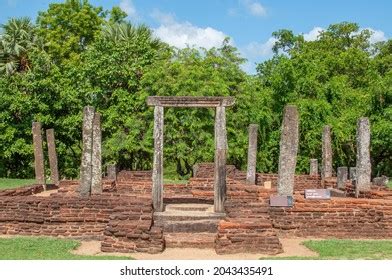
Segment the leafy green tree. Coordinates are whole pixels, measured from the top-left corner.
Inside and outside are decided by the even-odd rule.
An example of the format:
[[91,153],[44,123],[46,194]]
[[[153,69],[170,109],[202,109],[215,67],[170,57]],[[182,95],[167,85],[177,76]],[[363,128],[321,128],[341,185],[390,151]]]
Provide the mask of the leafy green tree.
[[[94,7],[86,0],[67,0],[62,3],[51,3],[47,11],[39,12],[37,20],[39,34],[44,39],[47,44],[47,50],[53,57],[57,61],[61,61],[76,56],[85,50],[88,45],[93,42],[100,33],[106,15],[101,7]],[[114,13],[118,16],[118,11]]]
[[127,17],[127,13],[123,11],[120,7],[116,6],[115,7],[114,6],[110,12],[110,14],[109,23],[113,24],[114,23],[121,23],[125,22],[125,18]]
[[[258,76],[263,86],[272,89],[273,109],[274,113],[280,115],[284,106],[288,103],[297,104],[301,115],[300,132],[300,145],[297,169],[301,172],[308,171],[310,158],[321,158],[321,137],[322,127],[327,124],[332,125],[333,133],[334,166],[354,166],[356,146],[355,138],[356,124],[357,119],[362,116],[370,116],[372,113],[370,109],[371,99],[371,86],[378,76],[372,55],[369,40],[371,33],[367,30],[360,31],[358,24],[344,22],[330,26],[320,34],[317,40],[308,42],[304,41],[302,35],[295,35],[290,31],[285,30],[274,33],[277,40],[274,49],[276,54],[274,58],[258,65]],[[280,120],[271,127],[272,136],[280,126]],[[271,139],[272,143],[278,145],[277,139]],[[377,166],[380,161],[376,160],[373,165]],[[271,169],[277,171],[276,163]],[[373,152],[374,160],[378,156]],[[272,161],[277,162],[277,157]]]
[[[213,48],[209,50],[201,49],[187,48],[180,50],[175,50],[172,57],[155,66],[143,77],[143,88],[147,95],[170,96],[236,96],[236,106],[227,109],[227,127],[229,151],[229,162],[241,166],[245,164],[247,141],[247,127],[250,122],[258,122],[260,116],[263,112],[259,110],[262,103],[258,102],[261,96],[255,92],[254,87],[250,85],[256,81],[244,73],[239,66],[245,61],[239,56],[238,51],[225,40],[221,48]],[[205,161],[214,161],[214,121],[215,113],[213,109],[189,109],[167,108],[165,112],[164,155],[166,164],[175,164],[177,172],[180,176],[189,176],[195,163]]]

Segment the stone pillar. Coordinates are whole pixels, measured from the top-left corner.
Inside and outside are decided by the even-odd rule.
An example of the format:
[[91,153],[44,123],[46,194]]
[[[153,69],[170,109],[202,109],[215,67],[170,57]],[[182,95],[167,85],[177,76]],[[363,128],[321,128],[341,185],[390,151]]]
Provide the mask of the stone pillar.
[[47,129],[46,132],[47,143],[48,149],[49,162],[51,174],[50,176],[52,184],[59,185],[59,181],[58,162],[55,143],[54,129]]
[[356,174],[357,178],[356,187],[358,191],[369,190],[371,186],[371,173],[370,150],[370,126],[368,118],[360,118],[357,123],[357,141]]
[[349,178],[353,183],[356,182],[356,167],[350,167],[349,170]]
[[42,139],[41,124],[40,122],[33,122],[32,125],[33,142],[34,154],[35,171],[36,183],[41,185],[45,185],[46,184],[45,179],[44,158],[42,143]]
[[107,166],[107,178],[111,180],[117,180],[117,169],[116,164],[111,164]]
[[94,108],[90,106],[85,106],[83,112],[83,130],[82,135],[83,145],[81,165],[80,172],[80,196],[88,196],[90,195],[92,179],[92,141],[93,133],[92,133],[94,113]]
[[292,105],[287,105],[284,110],[280,144],[279,168],[278,185],[278,195],[286,195],[290,196],[293,195],[294,187],[294,179],[296,164],[298,147],[299,135],[299,121],[297,107]]
[[258,129],[258,125],[256,124],[250,124],[248,130],[249,135],[248,140],[248,154],[247,171],[247,175],[246,180],[247,184],[254,185],[256,184],[256,171],[257,149],[257,145]]
[[325,125],[323,130],[322,137],[322,172],[321,174],[323,179],[330,177],[332,177],[332,153],[331,132],[331,128],[329,125]]
[[96,112],[93,119],[92,136],[92,171],[91,194],[98,194],[102,193],[102,175],[101,144],[102,140],[101,131],[101,114]]
[[226,197],[226,161],[227,143],[226,122],[225,111],[225,107],[216,107],[215,124],[215,158],[214,181],[214,212],[224,212],[224,204]]
[[154,211],[158,212],[162,212],[164,210],[163,199],[163,137],[164,115],[164,108],[161,106],[155,106],[154,111],[154,148],[153,171],[152,177],[153,183],[152,194]]
[[313,176],[319,175],[318,174],[318,160],[316,159],[310,159],[310,172],[309,174]]
[[338,167],[337,172],[337,188],[341,190],[344,190],[345,188],[346,182],[348,178],[348,168],[346,167]]

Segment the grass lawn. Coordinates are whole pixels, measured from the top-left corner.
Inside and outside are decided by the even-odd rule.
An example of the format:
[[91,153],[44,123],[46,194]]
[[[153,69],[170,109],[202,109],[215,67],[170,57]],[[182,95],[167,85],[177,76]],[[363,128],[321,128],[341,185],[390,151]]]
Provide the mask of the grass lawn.
[[338,240],[333,239],[318,241],[313,240],[302,242],[306,247],[318,253],[320,257],[273,257],[267,259],[286,259],[309,260],[338,260],[340,259],[345,260],[364,259],[371,260],[392,259],[392,240],[365,240],[367,241],[359,240]]
[[8,189],[15,188],[28,185],[33,184],[35,183],[35,179],[16,179],[4,178],[0,178],[0,190],[4,189]]
[[0,238],[0,260],[117,260],[132,259],[128,257],[100,256],[85,256],[75,255],[69,252],[80,245],[80,242],[73,240],[49,238],[45,237],[17,237],[15,238]]

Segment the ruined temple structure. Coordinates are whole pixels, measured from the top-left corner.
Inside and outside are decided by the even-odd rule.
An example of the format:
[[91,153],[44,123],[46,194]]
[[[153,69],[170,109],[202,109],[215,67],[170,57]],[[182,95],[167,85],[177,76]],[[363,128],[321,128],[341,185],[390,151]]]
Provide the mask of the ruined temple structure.
[[[83,154],[81,168],[81,180],[70,181],[60,180],[58,189],[49,196],[41,196],[45,191],[44,166],[42,160],[41,125],[33,124],[33,131],[35,144],[37,184],[22,188],[0,191],[0,234],[40,235],[101,240],[102,252],[136,252],[159,253],[168,248],[176,247],[193,248],[214,248],[218,254],[249,252],[275,255],[283,251],[280,238],[289,237],[348,238],[368,238],[379,239],[392,238],[392,190],[370,183],[369,147],[370,143],[369,122],[365,117],[358,121],[357,141],[359,146],[356,167],[339,167],[336,173],[332,168],[332,153],[331,140],[334,130],[327,125],[323,131],[322,158],[310,160],[310,174],[294,174],[298,149],[298,129],[300,125],[297,108],[293,106],[286,107],[283,119],[280,156],[279,174],[256,173],[258,125],[252,124],[248,128],[249,138],[248,167],[244,172],[226,163],[227,141],[225,122],[226,109],[235,103],[233,98],[221,97],[150,97],[147,104],[155,107],[154,142],[154,169],[150,171],[118,171],[113,163],[106,163],[108,174],[101,179],[101,149],[100,116],[91,106],[84,109],[83,142]],[[185,184],[163,184],[163,124],[165,107],[215,107],[215,163],[200,163],[194,166],[194,176]],[[318,170],[318,160],[321,160],[321,175]],[[53,155],[56,147],[50,147]]]

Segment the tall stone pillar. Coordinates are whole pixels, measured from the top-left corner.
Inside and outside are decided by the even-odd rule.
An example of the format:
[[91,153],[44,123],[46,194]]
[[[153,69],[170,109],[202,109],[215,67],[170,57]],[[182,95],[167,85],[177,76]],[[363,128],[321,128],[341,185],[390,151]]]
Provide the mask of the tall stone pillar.
[[346,182],[348,178],[348,168],[346,167],[338,167],[337,172],[337,188],[343,190],[345,189]]
[[216,108],[215,123],[215,159],[214,182],[214,212],[224,212],[224,204],[226,197],[226,164],[227,142],[226,122],[225,111],[225,107],[221,106]]
[[50,176],[52,184],[59,185],[59,181],[58,162],[56,148],[55,142],[54,129],[47,129],[46,132],[47,144],[48,148],[49,162],[51,174]]
[[253,185],[256,184],[256,170],[257,148],[257,143],[258,129],[258,125],[256,124],[250,124],[248,130],[249,135],[248,140],[248,152],[247,171],[247,175],[246,180],[247,184]]
[[92,133],[93,128],[94,108],[91,106],[85,106],[83,112],[83,130],[82,135],[83,145],[81,165],[80,172],[80,196],[88,196],[90,195],[92,179],[92,145],[93,131]]
[[152,177],[153,181],[153,187],[152,191],[153,203],[154,210],[157,212],[161,212],[164,210],[163,199],[163,137],[164,115],[164,108],[161,106],[155,106],[154,111],[154,150],[153,169],[153,173]]
[[107,178],[111,180],[117,180],[117,169],[116,164],[111,164],[107,166]]
[[32,125],[33,142],[34,154],[35,171],[36,183],[41,185],[45,185],[46,184],[45,179],[44,158],[42,142],[42,133],[41,131],[42,127],[40,122],[33,122]]
[[92,136],[92,169],[91,194],[98,194],[102,193],[102,170],[101,147],[102,138],[101,133],[101,114],[96,112],[93,119]]
[[330,177],[332,177],[332,153],[331,132],[331,128],[329,125],[325,125],[323,130],[322,137],[322,172],[321,174],[323,179]]
[[290,196],[293,195],[294,187],[294,179],[296,164],[298,148],[299,134],[299,119],[298,114],[297,107],[292,105],[287,105],[284,110],[283,122],[282,127],[280,145],[279,167],[278,188],[278,195],[286,195]]
[[371,173],[370,150],[370,124],[368,118],[363,117],[358,120],[357,125],[357,139],[356,176],[357,178],[356,187],[358,191],[369,190],[371,186]]
[[318,175],[318,160],[316,159],[310,159],[310,173],[308,173],[312,176],[314,176]]
[[350,167],[349,170],[349,178],[352,182],[356,184],[356,179],[357,181],[356,174],[356,167]]

